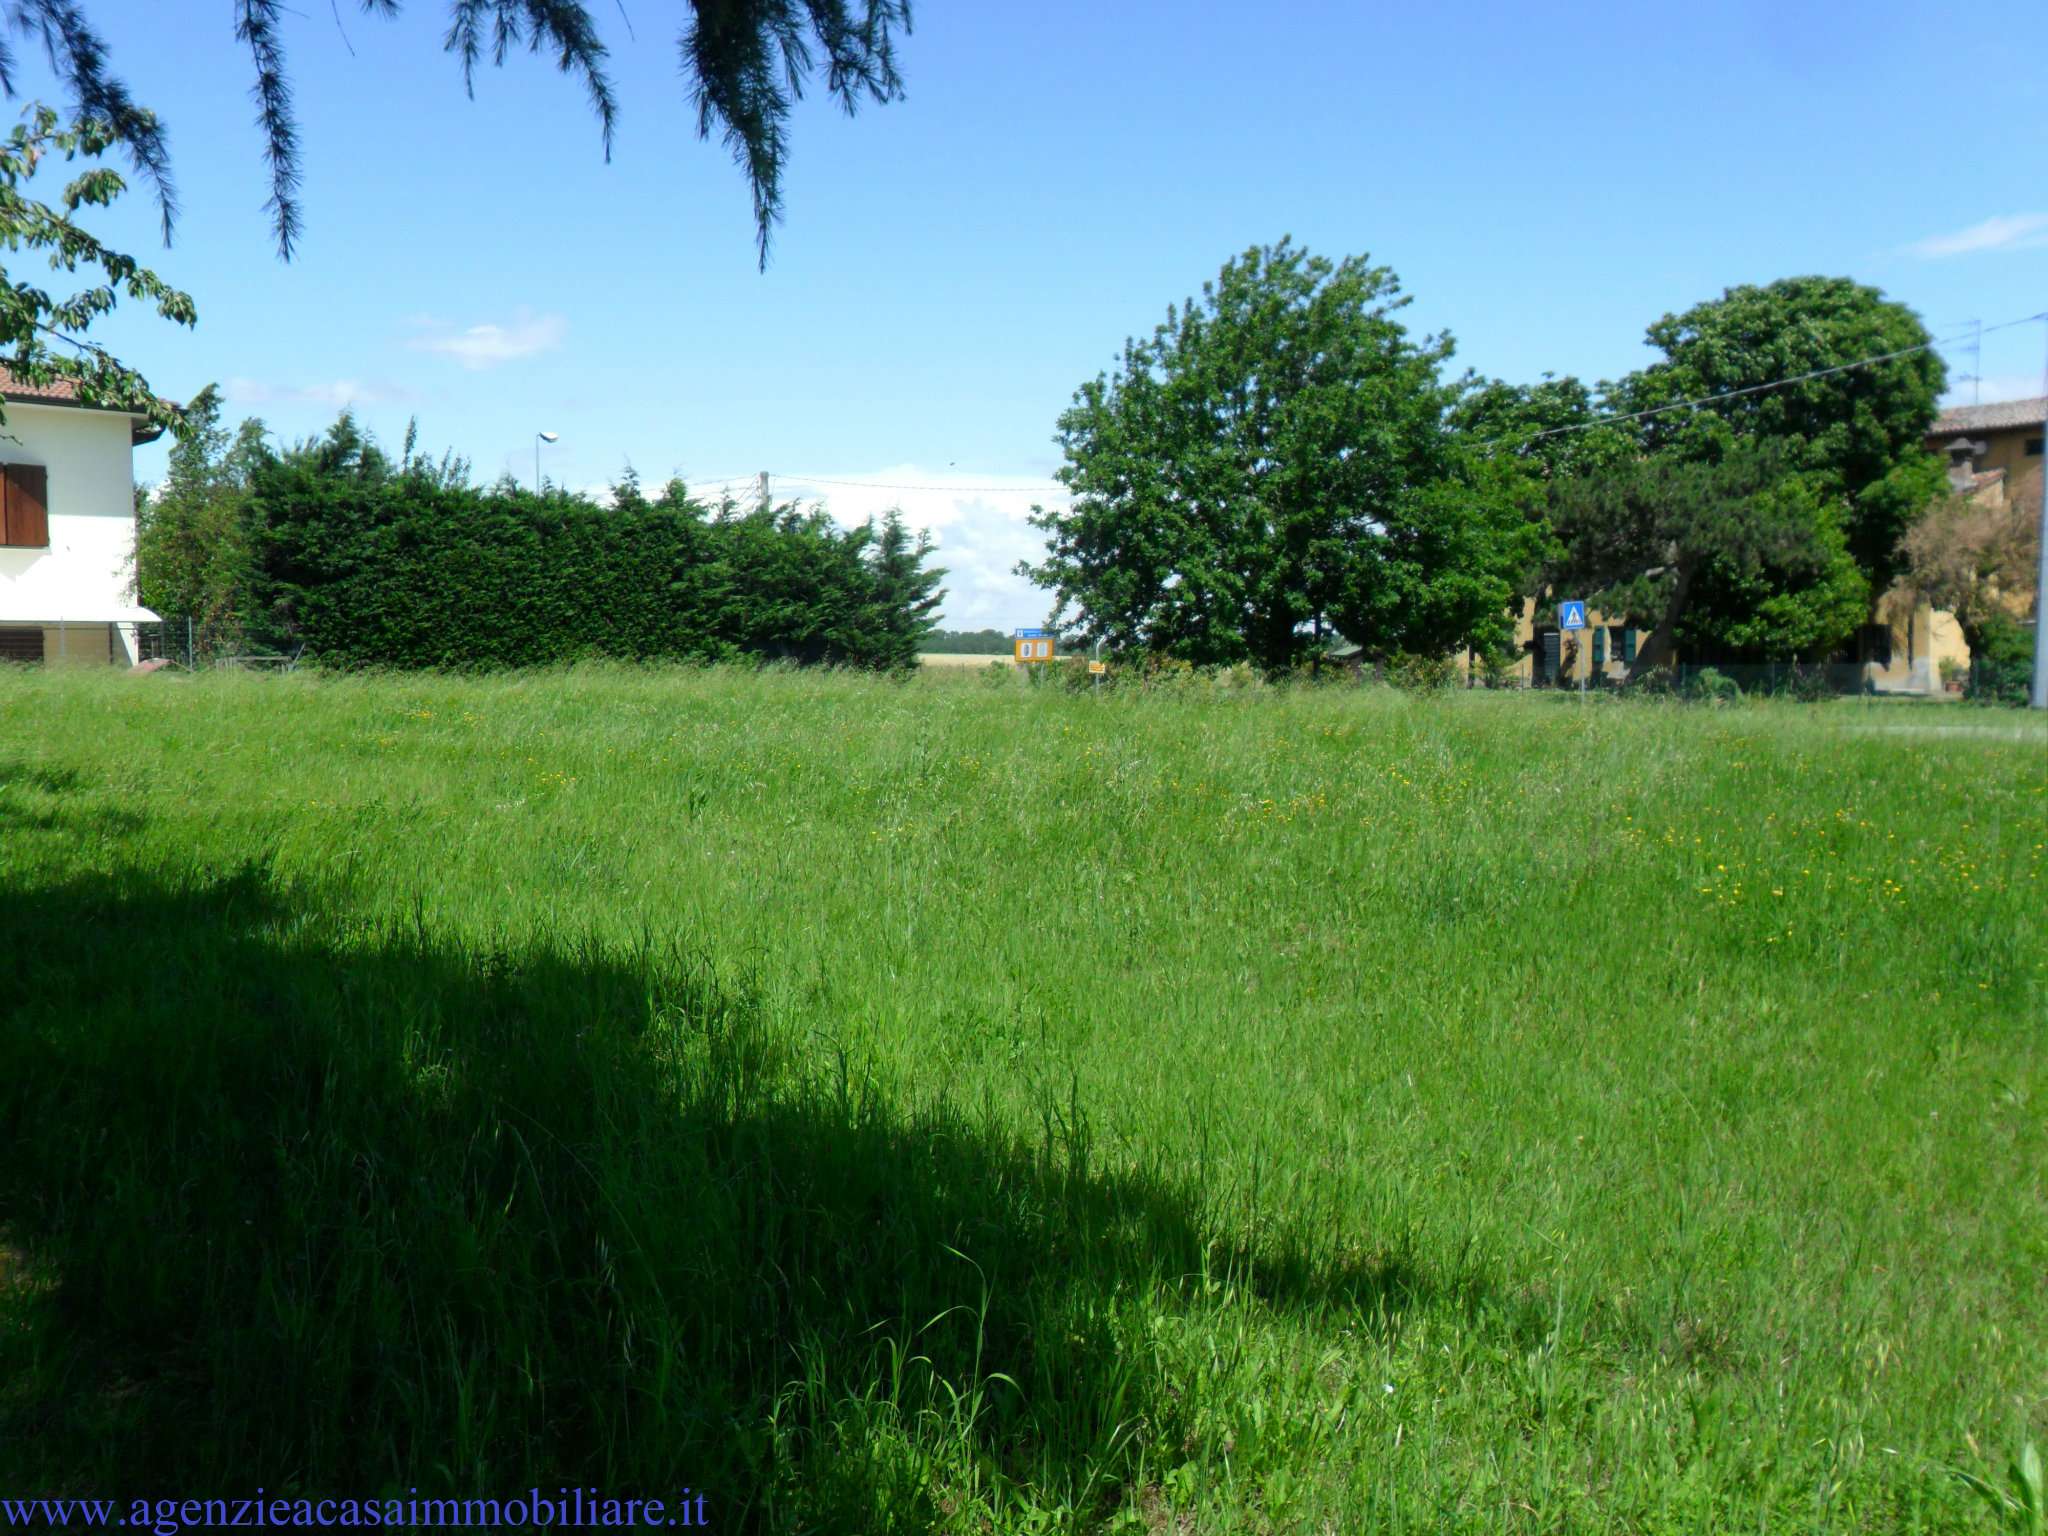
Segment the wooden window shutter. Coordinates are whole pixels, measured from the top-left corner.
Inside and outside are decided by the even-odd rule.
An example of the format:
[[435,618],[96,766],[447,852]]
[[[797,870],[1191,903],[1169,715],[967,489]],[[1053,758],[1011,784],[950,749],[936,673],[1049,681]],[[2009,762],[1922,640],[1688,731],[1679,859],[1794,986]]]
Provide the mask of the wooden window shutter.
[[42,465],[10,464],[5,466],[4,511],[0,511],[0,520],[4,520],[4,536],[0,536],[0,542],[10,546],[40,548],[49,546],[47,506],[47,469]]

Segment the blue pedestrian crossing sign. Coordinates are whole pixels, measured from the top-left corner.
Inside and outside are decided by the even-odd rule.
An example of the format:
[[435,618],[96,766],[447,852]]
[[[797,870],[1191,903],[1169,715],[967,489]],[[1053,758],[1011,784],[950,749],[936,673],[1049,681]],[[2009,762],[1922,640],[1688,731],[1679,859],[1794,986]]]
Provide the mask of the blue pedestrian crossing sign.
[[1563,601],[1559,606],[1559,628],[1564,631],[1584,630],[1587,626],[1586,605],[1582,600]]

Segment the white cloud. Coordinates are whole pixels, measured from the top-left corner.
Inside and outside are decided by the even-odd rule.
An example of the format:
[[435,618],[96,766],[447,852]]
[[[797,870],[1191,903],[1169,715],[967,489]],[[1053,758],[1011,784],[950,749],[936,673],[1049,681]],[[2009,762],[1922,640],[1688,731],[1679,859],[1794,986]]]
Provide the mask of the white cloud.
[[[978,498],[958,503],[948,524],[932,529],[938,547],[935,563],[947,571],[942,613],[946,627],[964,629],[994,628],[1001,630],[1042,624],[1051,606],[1051,594],[1014,572],[1019,560],[1037,562],[1044,557],[1046,535],[1023,521],[1029,502],[1013,505]],[[916,522],[916,514],[906,507],[906,517]]]
[[337,408],[405,402],[413,397],[410,392],[396,385],[343,378],[327,382],[302,385],[288,385],[232,376],[223,385],[225,397],[238,405],[255,406],[279,403],[311,403]]
[[[949,629],[1003,629],[1040,624],[1050,606],[1050,593],[1013,573],[1019,560],[1037,561],[1044,555],[1045,535],[1026,522],[1032,505],[1065,506],[1068,493],[1043,479],[982,474],[904,464],[871,471],[833,472],[811,480],[774,477],[770,490],[778,501],[786,498],[820,502],[837,521],[851,525],[900,507],[909,526],[932,533],[938,547],[934,563],[946,570],[942,623]],[[690,482],[694,494],[714,496],[723,488],[744,502],[756,495],[756,481],[751,476],[728,484]]]
[[411,349],[455,358],[465,368],[479,371],[543,353],[560,346],[568,329],[565,318],[557,314],[535,314],[522,308],[509,324],[481,323],[458,329],[422,316],[416,322],[420,332],[407,342]]
[[1910,253],[1923,259],[1932,259],[1994,251],[2027,249],[2048,246],[2048,212],[1993,216],[1961,230],[1921,240],[1907,247]]

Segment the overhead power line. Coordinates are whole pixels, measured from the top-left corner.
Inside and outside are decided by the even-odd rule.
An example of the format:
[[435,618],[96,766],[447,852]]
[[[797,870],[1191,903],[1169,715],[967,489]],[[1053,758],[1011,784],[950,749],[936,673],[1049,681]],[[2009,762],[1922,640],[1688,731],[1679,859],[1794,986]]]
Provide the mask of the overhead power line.
[[[1695,410],[1789,386],[1877,365],[1964,342],[1979,343],[1982,336],[2024,325],[2048,321],[2048,310],[1987,326],[1973,325],[1956,335],[1728,391],[1542,431],[1530,435],[1488,439],[1483,447],[1509,442],[1526,443],[1549,437],[1627,423],[1682,410]],[[873,490],[939,493],[1059,493],[1068,488],[1051,480],[1001,486],[937,483],[904,483],[858,480],[770,471],[774,478],[805,486],[829,486]],[[727,486],[755,482],[758,471],[738,475],[702,478],[695,483],[708,486]]]
[[[1037,494],[1065,490],[1063,486],[1054,481],[1034,481],[1010,485],[936,484],[913,484],[825,477],[770,470],[773,479],[803,486],[833,486],[877,490],[971,493],[1022,493]],[[756,482],[759,471],[740,475],[697,478],[692,483],[705,486],[743,485]]]
[[827,485],[868,489],[943,492],[967,492],[1036,493],[1066,489],[1056,481],[1035,481],[1011,485],[909,484],[841,479],[776,472],[777,478],[808,485]]
[[[2048,310],[1990,326],[1978,327],[1954,336],[1750,386],[1634,412],[1601,417],[1593,421],[1548,429],[1514,441],[1525,442],[1639,420],[1679,410],[1692,410],[1790,385],[1830,376],[1934,350],[2002,330],[2048,320]],[[1490,440],[1488,446],[1511,439],[1499,438]]]

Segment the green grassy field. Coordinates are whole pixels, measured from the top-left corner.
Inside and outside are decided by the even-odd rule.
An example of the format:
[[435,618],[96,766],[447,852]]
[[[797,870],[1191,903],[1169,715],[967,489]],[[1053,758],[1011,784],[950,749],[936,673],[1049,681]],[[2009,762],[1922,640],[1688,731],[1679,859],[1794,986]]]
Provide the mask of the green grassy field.
[[1997,1528],[1951,1467],[1996,1475],[2026,1438],[2048,1439],[2048,734],[2020,715],[1872,704],[1696,706],[1545,697],[1219,688],[1074,694],[980,671],[913,678],[597,670],[480,680],[0,675],[0,1493],[506,1493],[571,1483],[626,1495],[703,1491],[721,1528],[787,1531],[1887,1531]]

